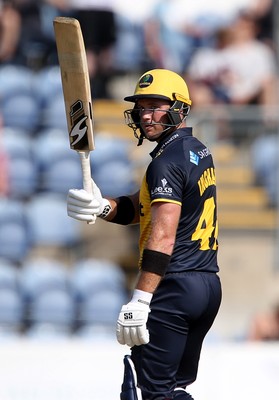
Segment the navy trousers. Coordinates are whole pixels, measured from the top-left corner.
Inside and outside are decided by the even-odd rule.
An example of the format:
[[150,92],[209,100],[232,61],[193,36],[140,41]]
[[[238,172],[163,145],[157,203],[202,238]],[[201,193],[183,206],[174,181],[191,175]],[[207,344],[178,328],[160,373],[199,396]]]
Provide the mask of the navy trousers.
[[161,282],[154,295],[150,306],[151,310],[147,324],[150,335],[150,342],[145,345],[132,347],[131,356],[136,368],[139,386],[142,392],[143,400],[159,400],[172,399],[174,395],[173,390],[177,387],[186,387],[196,380],[201,349],[204,338],[214,321],[220,306],[222,294],[220,280],[217,274],[204,272],[191,271],[187,272],[167,274]]

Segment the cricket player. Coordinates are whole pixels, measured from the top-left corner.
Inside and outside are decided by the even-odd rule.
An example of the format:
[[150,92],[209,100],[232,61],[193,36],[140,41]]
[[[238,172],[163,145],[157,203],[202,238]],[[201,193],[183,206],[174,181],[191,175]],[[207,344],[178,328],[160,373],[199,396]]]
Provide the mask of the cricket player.
[[124,112],[126,122],[132,129],[140,144],[146,139],[154,143],[154,148],[139,191],[132,195],[125,195],[112,199],[103,198],[100,190],[92,180],[93,196],[83,190],[71,189],[68,195],[68,215],[78,220],[89,222],[97,216],[109,222],[126,225],[140,223],[139,252],[139,275],[130,301],[121,308],[117,322],[116,333],[118,342],[131,348],[131,353],[124,358],[125,369],[120,400],[192,400],[187,387],[196,380],[200,355],[204,338],[211,327],[218,312],[221,300],[221,288],[217,258],[218,244],[218,231],[215,169],[210,149],[193,136],[192,128],[185,126],[191,103],[187,85],[183,78],[174,72],[163,69],[155,69],[145,73],[139,78],[133,95],[124,98],[135,105]]

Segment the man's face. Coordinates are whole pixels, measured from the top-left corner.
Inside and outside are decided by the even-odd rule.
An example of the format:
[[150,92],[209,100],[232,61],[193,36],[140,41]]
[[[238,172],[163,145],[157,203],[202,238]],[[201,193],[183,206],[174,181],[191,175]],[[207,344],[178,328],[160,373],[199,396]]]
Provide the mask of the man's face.
[[169,124],[169,119],[167,111],[170,109],[170,104],[167,100],[153,99],[139,99],[137,103],[137,108],[141,111],[139,112],[140,118],[140,123],[143,130],[147,139],[151,141],[157,141],[162,134],[163,130],[167,128],[167,124]]

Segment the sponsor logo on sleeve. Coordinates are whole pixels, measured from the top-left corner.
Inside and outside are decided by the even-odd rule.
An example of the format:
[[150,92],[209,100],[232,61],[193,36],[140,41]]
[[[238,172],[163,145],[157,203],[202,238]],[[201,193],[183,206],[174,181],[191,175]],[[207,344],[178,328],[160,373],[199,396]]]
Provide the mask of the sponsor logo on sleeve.
[[190,157],[190,162],[196,165],[198,165],[200,160],[199,156],[192,151],[191,150],[189,151]]
[[172,196],[173,192],[173,190],[168,184],[167,180],[164,177],[161,181],[162,185],[158,186],[151,190],[151,194],[152,196],[163,195]]

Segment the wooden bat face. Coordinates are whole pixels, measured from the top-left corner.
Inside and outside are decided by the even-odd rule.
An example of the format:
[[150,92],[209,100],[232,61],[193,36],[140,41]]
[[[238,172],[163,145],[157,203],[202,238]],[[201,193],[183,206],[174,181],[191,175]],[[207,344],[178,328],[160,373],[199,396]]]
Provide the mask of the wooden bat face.
[[74,18],[58,17],[54,19],[54,26],[58,56],[61,74],[67,121],[70,143],[70,147],[77,151],[90,151],[94,149],[93,124],[93,119],[91,93],[86,54],[81,29],[78,21]]

